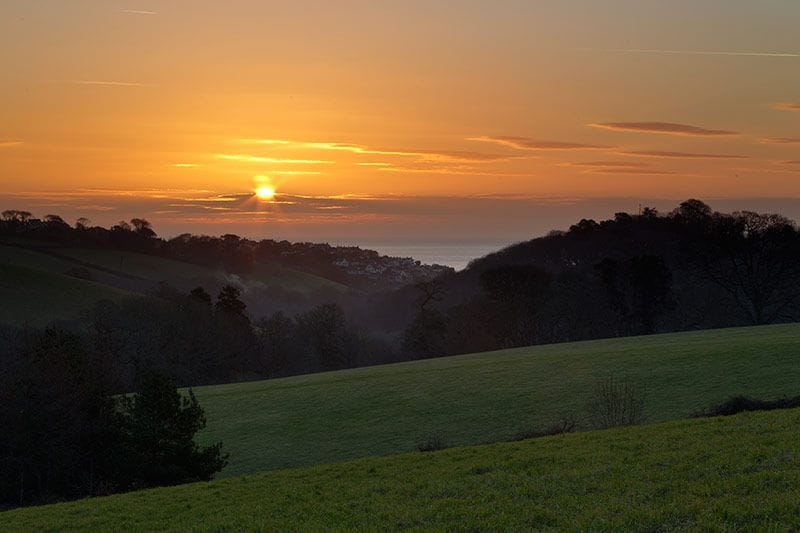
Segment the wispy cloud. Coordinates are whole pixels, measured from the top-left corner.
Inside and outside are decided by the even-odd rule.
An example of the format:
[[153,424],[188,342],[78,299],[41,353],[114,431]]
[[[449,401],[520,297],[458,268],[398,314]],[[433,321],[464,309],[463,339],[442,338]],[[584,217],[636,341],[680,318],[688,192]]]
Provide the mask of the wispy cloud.
[[155,84],[132,82],[111,81],[103,80],[65,80],[63,83],[78,85],[98,86],[115,87],[156,87]]
[[565,164],[569,166],[591,168],[644,168],[648,165],[642,163],[617,161],[592,161],[590,162],[574,162]]
[[609,146],[580,143],[543,140],[538,140],[524,137],[506,136],[480,136],[467,138],[467,140],[481,142],[493,143],[509,147],[520,150],[545,151],[550,150],[594,150],[609,149],[613,147]]
[[268,173],[272,175],[297,176],[323,175],[324,173],[320,171],[296,170],[270,170]]
[[800,160],[791,160],[789,161],[783,161],[782,163],[786,165],[796,165],[800,166]]
[[777,103],[772,106],[774,109],[793,112],[800,112],[800,102],[783,102],[781,103]]
[[691,125],[660,122],[612,122],[610,123],[600,123],[590,124],[591,127],[614,131],[662,134],[681,136],[711,137],[716,136],[732,136],[739,135],[738,132],[723,130],[708,129],[701,127]]
[[158,12],[144,10],[122,9],[119,11],[122,13],[138,15],[158,15]]
[[773,137],[761,139],[761,143],[768,144],[787,145],[800,144],[800,138]]
[[409,174],[427,174],[450,175],[473,176],[498,177],[518,177],[527,176],[527,174],[496,172],[492,172],[474,168],[459,166],[454,167],[438,166],[428,166],[422,165],[420,166],[386,166],[378,167],[377,170],[381,172],[387,172]]
[[800,54],[788,52],[770,52],[748,51],[717,51],[695,50],[644,49],[633,49],[601,48],[578,48],[578,50],[587,51],[617,53],[648,54],[675,55],[717,56],[756,57],[789,58],[800,58]]
[[677,173],[670,170],[661,169],[643,168],[613,167],[607,167],[603,168],[594,168],[588,171],[589,173],[596,174],[608,174],[612,175],[621,174],[626,174],[641,175],[645,176],[650,175],[673,175]]
[[297,159],[266,157],[241,154],[216,154],[217,159],[232,161],[251,163],[289,164],[333,164],[333,161],[325,160]]
[[4,140],[0,139],[0,148],[5,148],[18,146],[24,143],[21,142],[23,141],[9,140]]
[[348,152],[353,154],[385,156],[414,157],[427,161],[446,162],[489,162],[502,161],[514,158],[515,156],[467,151],[452,151],[428,149],[385,149],[368,147],[363,145],[345,143],[296,141],[280,139],[243,139],[239,142],[247,144],[269,145],[290,148]]
[[620,154],[642,157],[657,158],[693,159],[748,159],[750,156],[726,154],[700,153],[675,152],[671,151],[642,151],[630,150],[628,151],[619,151]]
[[191,163],[175,163],[171,165],[172,167],[181,168],[198,168],[203,166],[201,164]]

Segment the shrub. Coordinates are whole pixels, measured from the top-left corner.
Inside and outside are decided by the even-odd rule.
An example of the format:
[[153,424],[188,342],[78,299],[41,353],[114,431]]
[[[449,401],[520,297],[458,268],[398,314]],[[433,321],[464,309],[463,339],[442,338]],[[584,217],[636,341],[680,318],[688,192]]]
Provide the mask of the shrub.
[[692,416],[697,417],[731,416],[738,413],[752,411],[765,411],[783,409],[790,409],[800,407],[800,396],[789,398],[784,398],[773,400],[757,400],[741,395],[736,395],[721,403],[713,406],[707,409],[693,414]]
[[588,404],[588,411],[594,426],[601,429],[622,426],[634,425],[643,422],[644,392],[636,385],[629,381],[611,377],[598,381]]
[[449,446],[445,438],[440,433],[433,433],[424,440],[417,443],[416,447],[419,452],[431,452],[445,449]]

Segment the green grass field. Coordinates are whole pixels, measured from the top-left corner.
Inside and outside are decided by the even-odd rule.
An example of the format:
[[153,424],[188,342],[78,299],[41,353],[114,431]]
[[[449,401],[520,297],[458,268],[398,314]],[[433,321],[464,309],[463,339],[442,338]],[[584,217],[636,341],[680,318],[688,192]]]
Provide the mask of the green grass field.
[[533,529],[654,531],[675,530],[796,530],[800,525],[800,410],[745,414],[724,418],[684,420],[648,426],[564,435],[521,442],[365,459],[339,464],[275,472],[0,513],[0,529],[34,531],[79,530],[112,531],[123,530],[284,531],[432,529],[437,530],[529,530]]
[[563,414],[584,415],[596,379],[612,375],[633,381],[646,389],[645,413],[649,422],[680,418],[739,393],[761,398],[800,394],[800,324],[695,332],[561,344],[445,358],[264,381],[198,388],[196,393],[208,416],[208,427],[201,436],[206,441],[222,440],[232,457],[223,477],[409,451],[431,434],[437,433],[456,446],[500,441],[532,427],[553,423]]

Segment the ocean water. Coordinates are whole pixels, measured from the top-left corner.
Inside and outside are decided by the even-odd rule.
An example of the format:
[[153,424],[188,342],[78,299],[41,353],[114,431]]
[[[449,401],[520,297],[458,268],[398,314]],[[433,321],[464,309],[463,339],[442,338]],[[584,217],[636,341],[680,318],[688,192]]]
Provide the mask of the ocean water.
[[425,264],[437,264],[450,266],[458,270],[464,269],[471,260],[482,257],[505,247],[508,243],[455,244],[451,243],[402,244],[390,243],[364,242],[358,244],[363,248],[375,250],[384,255],[396,257],[411,257]]

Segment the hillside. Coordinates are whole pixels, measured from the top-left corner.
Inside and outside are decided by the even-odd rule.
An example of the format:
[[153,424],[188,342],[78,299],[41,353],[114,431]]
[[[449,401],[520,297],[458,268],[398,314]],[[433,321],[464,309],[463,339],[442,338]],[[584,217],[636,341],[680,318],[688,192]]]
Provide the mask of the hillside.
[[240,530],[424,529],[498,530],[562,529],[577,530],[792,530],[800,524],[800,462],[797,458],[800,410],[742,414],[726,418],[684,420],[656,425],[566,435],[519,442],[370,459],[113,496],[8,512],[0,515],[3,529],[20,530]]
[[105,285],[61,274],[0,262],[0,324],[28,325],[43,326],[55,320],[74,318],[82,311],[89,309],[100,300],[118,300],[131,293]]
[[244,286],[249,290],[264,290],[278,288],[302,295],[324,290],[340,294],[348,290],[344,285],[310,274],[275,265],[256,263],[251,274],[244,276],[229,276],[218,270],[193,264],[135,252],[102,249],[68,248],[18,239],[6,245],[0,244],[0,287],[5,305],[4,311],[0,311],[0,323],[17,324],[29,323],[44,325],[50,321],[75,317],[79,311],[90,307],[100,300],[118,298],[127,294],[151,290],[160,282],[165,282],[181,290],[187,291],[202,284],[212,290],[216,286],[231,282]]
[[458,446],[499,441],[535,426],[551,424],[564,415],[583,417],[596,379],[608,376],[628,379],[646,390],[645,415],[650,422],[680,418],[738,393],[763,398],[800,394],[800,324],[783,325],[693,332],[551,345],[444,358],[264,381],[197,388],[196,392],[207,413],[209,425],[202,437],[209,441],[222,440],[232,459],[223,476],[341,461],[360,457],[407,452],[433,433]]

